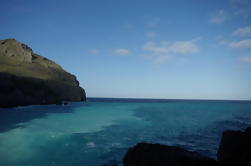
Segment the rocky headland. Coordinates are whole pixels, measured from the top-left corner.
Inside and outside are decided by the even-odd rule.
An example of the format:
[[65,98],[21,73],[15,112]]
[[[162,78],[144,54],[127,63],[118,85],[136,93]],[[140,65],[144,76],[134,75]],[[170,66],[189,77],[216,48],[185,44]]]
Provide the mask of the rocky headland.
[[85,90],[79,86],[79,83],[75,76],[71,74],[64,70],[61,66],[50,60],[33,52],[33,50],[28,46],[13,39],[6,39],[4,40],[0,40],[0,107],[11,107],[31,105],[59,104],[65,101],[82,101],[86,100]]

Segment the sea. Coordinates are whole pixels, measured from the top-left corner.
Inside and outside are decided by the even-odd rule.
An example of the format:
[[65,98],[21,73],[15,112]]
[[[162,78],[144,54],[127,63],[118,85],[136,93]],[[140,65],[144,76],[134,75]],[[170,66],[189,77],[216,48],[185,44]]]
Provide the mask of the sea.
[[104,165],[109,166],[113,164],[123,166],[123,157],[129,148],[140,142],[157,143],[181,147],[201,154],[213,158],[217,158],[217,151],[223,131],[228,130],[243,130],[251,125],[251,101],[233,101],[211,100],[178,100],[156,99],[124,99],[102,98],[88,98],[86,102],[73,102],[63,106],[53,105],[42,105],[0,109],[0,166],[100,166]]

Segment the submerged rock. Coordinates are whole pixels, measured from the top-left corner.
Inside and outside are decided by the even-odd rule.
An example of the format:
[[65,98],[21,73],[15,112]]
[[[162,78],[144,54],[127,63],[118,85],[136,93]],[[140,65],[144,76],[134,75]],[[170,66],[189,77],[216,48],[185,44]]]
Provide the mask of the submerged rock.
[[50,60],[34,53],[31,48],[24,44],[19,42],[14,39],[7,39],[3,40],[0,40],[0,107],[10,107],[30,105],[39,104],[53,104],[62,103],[65,101],[82,101],[86,100],[85,92],[83,88],[80,87],[78,82],[75,76],[62,69],[62,67]]
[[214,166],[216,165],[216,161],[212,159],[205,157],[204,157],[197,153],[188,151],[184,149],[172,146],[161,145],[159,144],[155,144],[139,143],[128,151],[123,160],[124,165],[127,166]]

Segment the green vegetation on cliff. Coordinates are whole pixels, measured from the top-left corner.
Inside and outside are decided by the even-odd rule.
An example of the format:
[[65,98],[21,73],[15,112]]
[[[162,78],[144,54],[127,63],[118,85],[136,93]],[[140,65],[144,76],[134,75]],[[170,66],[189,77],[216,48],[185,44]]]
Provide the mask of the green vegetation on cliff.
[[31,48],[24,44],[16,41],[15,39],[6,39],[4,40],[0,40],[0,107],[10,107],[22,105],[41,104],[52,104],[59,103],[63,101],[81,101],[85,100],[85,91],[80,87],[78,82],[75,76],[63,70],[61,66],[50,60],[34,53]]

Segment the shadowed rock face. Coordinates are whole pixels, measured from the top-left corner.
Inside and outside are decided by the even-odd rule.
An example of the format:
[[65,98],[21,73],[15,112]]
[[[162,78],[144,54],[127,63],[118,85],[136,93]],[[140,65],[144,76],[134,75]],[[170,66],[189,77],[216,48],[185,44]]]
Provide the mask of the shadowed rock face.
[[60,103],[63,101],[84,101],[86,98],[84,89],[81,88],[75,76],[69,73],[62,69],[59,65],[48,59],[34,53],[31,48],[24,44],[16,41],[15,39],[7,39],[5,40],[0,40],[0,107],[11,107],[28,105],[39,104],[55,104]]
[[218,153],[218,160],[220,164],[220,165],[237,166],[251,166],[251,127],[247,128],[244,132],[238,131],[225,131],[223,134],[219,148]]

